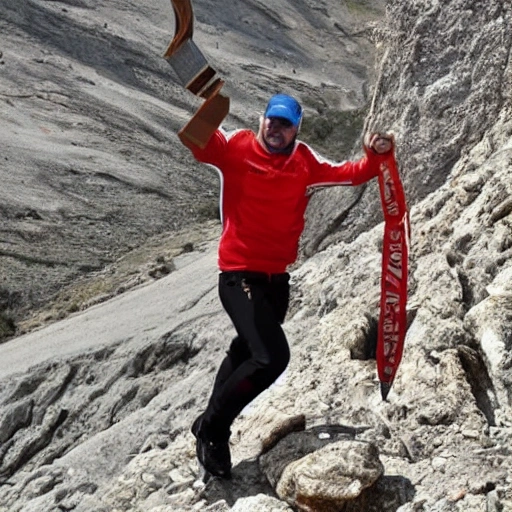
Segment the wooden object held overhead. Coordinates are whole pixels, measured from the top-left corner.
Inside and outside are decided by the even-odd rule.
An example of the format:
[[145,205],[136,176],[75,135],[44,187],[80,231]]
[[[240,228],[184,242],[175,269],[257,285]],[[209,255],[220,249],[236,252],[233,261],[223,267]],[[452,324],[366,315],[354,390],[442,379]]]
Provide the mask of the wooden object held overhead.
[[205,100],[203,104],[185,127],[181,129],[178,135],[183,140],[187,140],[201,147],[205,146],[211,136],[229,112],[229,98],[220,94],[220,90],[224,82],[216,76],[216,71],[210,66],[202,53],[192,39],[193,33],[193,13],[190,0],[171,0],[175,16],[175,35],[164,55],[176,74],[181,84],[189,91]]

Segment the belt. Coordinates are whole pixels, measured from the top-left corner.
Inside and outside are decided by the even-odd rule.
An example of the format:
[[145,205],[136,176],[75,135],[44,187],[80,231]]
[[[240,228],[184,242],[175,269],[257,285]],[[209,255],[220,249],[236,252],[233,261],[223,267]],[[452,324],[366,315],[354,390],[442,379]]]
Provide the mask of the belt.
[[225,271],[221,272],[221,276],[225,276],[227,279],[232,278],[237,280],[241,280],[243,279],[261,282],[272,283],[288,283],[290,279],[290,275],[286,272],[282,273],[271,273],[248,271]]

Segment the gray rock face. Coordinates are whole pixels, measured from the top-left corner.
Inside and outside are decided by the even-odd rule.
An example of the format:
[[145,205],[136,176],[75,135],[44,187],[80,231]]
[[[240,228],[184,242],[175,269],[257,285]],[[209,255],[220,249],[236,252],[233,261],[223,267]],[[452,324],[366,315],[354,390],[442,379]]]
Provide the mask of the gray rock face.
[[[449,178],[455,167],[463,165],[467,174],[478,165],[469,154],[493,129],[498,118],[504,120],[510,103],[510,65],[509,58],[511,42],[510,5],[506,0],[492,0],[484,4],[480,0],[440,2],[394,0],[387,3],[388,25],[381,31],[379,44],[382,55],[381,69],[367,126],[379,130],[392,130],[396,133],[398,152],[408,202],[415,204],[440,188]],[[310,247],[325,247],[334,241],[350,241],[361,232],[377,224],[382,219],[376,184],[359,191],[360,198],[354,200],[354,192],[334,189],[323,192],[311,209],[313,214],[322,216],[322,224],[309,219],[313,229],[307,236],[317,242]],[[318,233],[322,225],[330,227],[333,232]],[[488,147],[491,153],[496,150],[496,146]]]
[[[367,125],[395,129],[401,168],[411,211],[409,326],[403,360],[387,402],[381,402],[374,360],[367,355],[374,342],[380,284],[382,227],[375,183],[353,192],[344,211],[336,192],[321,192],[311,210],[311,222],[337,228],[320,237],[305,233],[304,247],[326,247],[292,271],[292,304],[284,327],[292,347],[292,360],[285,374],[235,420],[231,442],[234,464],[232,481],[211,480],[206,486],[199,481],[190,424],[204,405],[218,364],[234,331],[215,297],[215,245],[205,244],[176,260],[176,270],[157,281],[52,326],[0,345],[0,512],[92,512],[287,511],[291,510],[361,512],[502,512],[512,510],[511,296],[512,290],[512,61],[512,8],[508,0],[435,2],[396,0],[388,3],[388,23],[380,28],[381,69]],[[289,19],[276,10],[264,11],[274,22],[297,23],[298,6]],[[203,37],[214,37],[214,27],[204,27]],[[325,214],[320,220],[317,210],[321,205]],[[29,356],[36,366],[23,361]]]

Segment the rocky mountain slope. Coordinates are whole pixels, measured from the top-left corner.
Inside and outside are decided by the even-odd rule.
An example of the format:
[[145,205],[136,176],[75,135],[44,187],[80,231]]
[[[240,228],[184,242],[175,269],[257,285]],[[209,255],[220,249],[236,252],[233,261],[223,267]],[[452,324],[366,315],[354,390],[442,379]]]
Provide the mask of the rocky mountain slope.
[[[387,402],[381,402],[374,361],[367,354],[375,335],[380,278],[382,227],[375,183],[358,189],[321,191],[313,199],[303,249],[312,256],[293,269],[293,298],[285,329],[292,347],[292,361],[285,375],[242,414],[233,425],[234,480],[200,485],[189,424],[204,404],[218,363],[233,331],[215,296],[215,243],[196,243],[173,261],[174,269],[166,277],[0,346],[0,473],[0,512],[69,510],[151,512],[203,511],[428,512],[512,512],[511,346],[512,342],[512,63],[512,8],[507,0],[434,2],[423,0],[389,0],[386,17],[372,34],[381,59],[375,82],[373,102],[364,124],[375,128],[390,127],[396,132],[399,160],[411,212],[412,235],[408,334],[403,361]],[[235,2],[233,12],[248,15],[247,42],[262,33],[260,16],[289,21],[289,34],[298,32],[292,13],[308,15],[302,34],[307,39],[309,22],[321,34],[318,18],[337,22],[335,4],[317,2],[312,12],[306,2],[275,2],[269,14],[255,1],[248,12]],[[323,78],[331,69],[325,60],[300,61],[306,74]],[[307,94],[299,79],[296,92],[306,99],[314,92],[321,98],[322,84],[315,83]],[[242,120],[243,97],[235,98],[234,117]],[[12,150],[11,158],[30,159],[34,154]],[[204,27],[201,37],[210,42],[216,33]],[[219,8],[219,26],[231,17]],[[246,53],[246,63],[258,62],[258,56]],[[258,79],[241,92],[262,86]],[[266,70],[267,86],[276,71]],[[252,46],[240,47],[240,56]],[[261,30],[251,33],[252,22]]]
[[[89,303],[98,294],[108,295],[134,281],[134,275],[119,275],[115,282],[69,290],[69,285],[113,265],[121,256],[157,237],[156,245],[161,245],[162,234],[195,233],[195,227],[217,216],[218,180],[216,173],[194,163],[175,135],[199,105],[199,100],[178,85],[172,70],[162,57],[174,33],[174,14],[169,0],[141,4],[123,0],[106,3],[94,0],[28,1],[1,0],[0,142],[2,146],[0,213],[2,221],[0,311],[18,326],[18,333],[30,328],[23,323],[32,310],[47,305],[50,298],[58,299],[57,307],[43,316],[54,320]],[[319,143],[330,134],[343,144],[331,153],[337,158],[347,155],[360,128],[361,110],[369,102],[374,60],[373,45],[369,42],[373,22],[383,14],[383,1],[357,3],[279,1],[271,8],[257,1],[220,4],[204,0],[195,2],[195,38],[226,82],[225,91],[233,101],[226,127],[256,126],[270,94],[283,90],[299,94],[309,114],[304,133]],[[155,268],[169,262],[179,246],[148,255]]]

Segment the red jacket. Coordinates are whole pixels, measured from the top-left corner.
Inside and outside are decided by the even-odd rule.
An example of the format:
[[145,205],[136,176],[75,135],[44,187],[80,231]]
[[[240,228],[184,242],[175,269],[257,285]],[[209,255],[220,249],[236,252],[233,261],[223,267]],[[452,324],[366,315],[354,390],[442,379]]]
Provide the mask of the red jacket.
[[304,216],[311,192],[314,187],[330,185],[359,185],[377,176],[381,158],[370,151],[360,161],[335,164],[320,157],[307,145],[299,141],[291,154],[268,153],[260,144],[255,134],[249,130],[234,131],[229,136],[218,129],[203,150],[192,144],[188,145],[197,160],[214,166],[218,169],[221,179],[221,194],[220,201],[223,229],[218,251],[218,264],[221,271],[236,270],[258,271],[268,273],[281,273],[286,271],[287,266],[296,260],[299,240],[304,227]]

